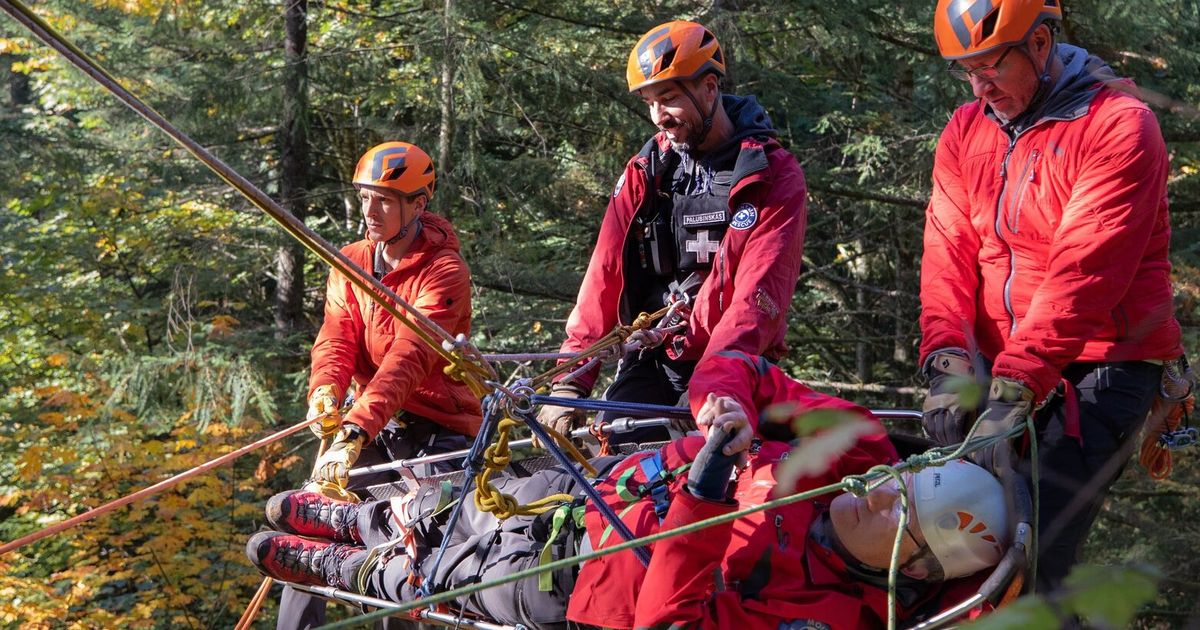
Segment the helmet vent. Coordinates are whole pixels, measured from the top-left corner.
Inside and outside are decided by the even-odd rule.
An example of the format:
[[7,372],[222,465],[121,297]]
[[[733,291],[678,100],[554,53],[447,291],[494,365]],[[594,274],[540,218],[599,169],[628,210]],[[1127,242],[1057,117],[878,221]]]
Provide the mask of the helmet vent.
[[395,168],[385,172],[381,180],[384,181],[391,181],[399,179],[407,170],[407,166],[400,166],[402,167]]
[[662,56],[658,67],[658,71],[666,70],[672,66],[677,50],[676,48],[671,48],[664,52]]
[[1000,12],[998,8],[987,15],[981,23],[980,36],[980,42],[981,42],[992,36],[995,31],[996,26]]
[[722,52],[720,48],[717,48],[714,52],[712,56],[713,61],[720,64],[724,64]]

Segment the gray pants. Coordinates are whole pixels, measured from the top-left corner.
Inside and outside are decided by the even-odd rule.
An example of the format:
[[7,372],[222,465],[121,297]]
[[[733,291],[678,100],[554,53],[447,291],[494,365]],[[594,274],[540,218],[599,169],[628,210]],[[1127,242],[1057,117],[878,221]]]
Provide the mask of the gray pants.
[[[416,569],[422,583],[443,591],[473,583],[491,581],[540,564],[543,549],[550,544],[550,561],[574,556],[583,533],[568,517],[557,532],[552,528],[556,509],[537,516],[516,516],[500,522],[491,514],[478,511],[470,494],[453,531],[445,531],[451,507],[431,516],[449,498],[457,498],[458,488],[451,497],[443,497],[444,491],[433,486],[420,488],[418,497],[407,506],[407,518],[415,520],[414,530],[418,559]],[[574,587],[576,569],[572,567],[553,572],[546,591],[534,577],[491,588],[457,600],[455,609],[502,624],[520,624],[532,629],[559,629],[569,627],[565,617],[567,601]],[[582,490],[565,470],[556,466],[523,478],[507,476],[492,480],[494,486],[524,504],[557,493],[574,495],[578,500],[561,508],[564,512],[582,504]],[[417,588],[410,579],[412,570],[405,561],[390,561],[394,555],[375,565],[368,575],[365,594],[400,602],[413,601],[417,596]],[[365,505],[359,515],[359,530],[368,547],[388,540],[397,534],[392,517],[392,502],[386,501]],[[592,460],[602,475],[622,458],[616,456]],[[444,535],[449,537],[446,553],[434,573],[434,558]]]
[[[465,449],[470,445],[467,437],[423,419],[413,419],[402,429],[393,422],[384,428],[372,443],[364,447],[355,467],[364,467],[419,456]],[[325,624],[325,600],[285,586],[281,597],[276,630],[305,630]],[[397,473],[385,472],[351,478],[347,488],[352,490],[401,479]],[[420,477],[456,470],[461,467],[460,462],[452,461],[414,467],[414,473]],[[412,623],[390,618],[382,626],[388,628],[414,627]]]

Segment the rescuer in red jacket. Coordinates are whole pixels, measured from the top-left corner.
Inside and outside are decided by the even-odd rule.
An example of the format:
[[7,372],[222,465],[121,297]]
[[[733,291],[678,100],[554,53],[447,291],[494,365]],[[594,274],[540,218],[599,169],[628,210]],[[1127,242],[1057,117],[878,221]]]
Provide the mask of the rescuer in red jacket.
[[[714,352],[733,349],[777,360],[785,351],[786,317],[800,269],[806,220],[806,188],[803,174],[794,157],[779,144],[767,114],[754,98],[720,94],[719,81],[726,71],[721,47],[710,30],[694,22],[674,21],[650,29],[630,52],[627,68],[628,88],[644,100],[658,132],[629,162],[613,190],[575,306],[568,319],[562,352],[578,352],[642,312],[652,313],[679,299],[689,307],[678,320],[686,328],[664,340],[660,334],[641,337],[653,348],[623,357],[605,399],[674,405],[681,398],[698,358]],[[561,377],[551,392],[562,397],[588,397],[600,372],[598,367],[566,383]],[[581,423],[583,415],[549,405],[538,411],[539,422],[563,431]],[[661,428],[621,435],[618,440],[639,441],[667,438]]]
[[[735,521],[653,544],[648,570],[628,550],[588,561],[577,574],[564,568],[545,580],[530,578],[459,599],[457,607],[496,622],[539,628],[563,628],[565,618],[589,626],[620,628],[702,627],[776,630],[781,627],[872,628],[886,625],[886,573],[901,514],[897,484],[888,481],[861,498],[839,492],[741,517]],[[809,390],[760,358],[730,352],[705,359],[697,368],[693,388],[714,386],[690,397],[699,423],[709,429],[709,439],[691,435],[652,451],[592,460],[602,477],[596,489],[637,536],[758,504],[786,493],[824,486],[898,457],[878,421],[854,404]],[[516,516],[499,524],[469,500],[455,531],[444,531],[445,505],[456,497],[431,484],[407,497],[364,504],[338,502],[310,492],[283,493],[268,502],[268,519],[277,531],[257,533],[246,546],[249,558],[262,572],[287,581],[335,587],[399,601],[414,601],[421,583],[448,588],[476,581],[487,581],[547,562],[621,542],[590,505],[578,522],[579,501],[539,516]],[[942,582],[968,576],[997,563],[1007,542],[1007,513],[1001,485],[985,470],[961,460],[906,476],[912,520],[901,534],[899,599],[902,618],[925,603],[957,601]],[[767,440],[757,449],[736,439],[763,414],[783,420],[812,413],[834,413],[835,431],[855,427],[845,448],[810,454],[810,470],[785,491],[777,487],[776,475],[793,446]],[[561,469],[546,469],[528,478],[502,478],[500,488],[524,502],[561,492],[581,496],[581,491]],[[445,535],[452,541],[436,575],[430,575],[433,549]],[[373,559],[366,549],[397,540],[404,544],[390,545]],[[730,484],[739,457],[747,462]]]
[[[959,442],[977,416],[958,400],[956,381],[965,378],[992,379],[977,437],[1004,433],[1036,410],[1041,490],[1038,588],[1056,589],[1077,557],[1109,486],[1121,472],[1162,379],[1163,363],[1181,357],[1180,328],[1174,317],[1168,253],[1170,232],[1166,192],[1168,157],[1155,116],[1139,99],[1134,85],[1084,49],[1054,42],[1062,7],[1057,0],[939,0],[933,25],[938,46],[952,75],[969,83],[976,99],[958,108],[942,133],[935,156],[932,197],[927,211],[921,277],[921,357],[930,388],[923,423],[929,436],[944,444]],[[972,456],[984,467],[994,467],[1012,459],[1011,445],[1002,443]]]
[[[455,381],[443,372],[446,363],[436,351],[337,271],[331,273],[327,284],[324,320],[312,350],[308,416],[316,434],[333,439],[314,467],[316,480],[333,482],[342,487],[361,487],[389,480],[387,474],[360,476],[348,485],[349,468],[422,455],[464,449],[481,424],[480,402],[464,384]],[[460,243],[448,220],[425,211],[435,189],[436,176],[432,161],[423,150],[406,142],[387,142],[369,149],[359,160],[352,181],[358,191],[367,237],[343,248],[341,252],[450,334],[469,334],[471,310],[470,272],[460,253]],[[288,588],[280,604],[279,629],[322,625],[324,602]],[[340,410],[353,382],[357,389],[354,404],[343,417]],[[448,462],[419,470],[421,475],[455,468],[456,463]]]

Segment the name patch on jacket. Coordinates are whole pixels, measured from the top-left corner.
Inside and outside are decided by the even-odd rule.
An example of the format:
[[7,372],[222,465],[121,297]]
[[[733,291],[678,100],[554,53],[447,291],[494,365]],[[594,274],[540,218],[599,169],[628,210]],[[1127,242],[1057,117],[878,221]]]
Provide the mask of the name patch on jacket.
[[677,243],[677,271],[688,272],[706,270],[710,269],[720,248],[722,239],[726,231],[728,203],[728,186],[720,187],[714,184],[712,193],[697,195],[675,195],[673,200],[674,206],[673,212],[676,224],[675,234]]
[[723,210],[719,211],[693,215],[686,215],[682,218],[684,226],[711,225],[723,225],[726,220],[726,212]]

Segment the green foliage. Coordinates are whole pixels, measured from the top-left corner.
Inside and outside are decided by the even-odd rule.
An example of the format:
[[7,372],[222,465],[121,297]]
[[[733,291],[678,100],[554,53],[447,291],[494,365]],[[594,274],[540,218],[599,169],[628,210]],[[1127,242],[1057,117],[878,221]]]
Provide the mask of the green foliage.
[[1075,614],[1086,621],[1091,628],[1126,628],[1137,610],[1153,598],[1162,575],[1158,570],[1142,566],[1110,567],[1081,565],[1072,570],[1066,581],[1066,591],[1052,597],[1027,596],[968,626],[975,630],[996,630],[1012,628],[1024,628],[1030,630],[1052,630],[1062,627],[1066,619]]
[[[382,139],[409,139],[437,156],[442,128],[442,75],[452,68],[448,162],[439,164],[438,210],[454,219],[476,278],[474,340],[485,351],[522,352],[555,350],[615,177],[652,131],[643,105],[626,91],[623,73],[629,46],[652,24],[679,17],[703,20],[717,32],[730,60],[729,92],[757,94],[806,172],[810,187],[805,267],[790,315],[788,371],[814,381],[876,386],[877,392],[843,391],[864,404],[911,406],[918,400],[896,388],[916,386],[917,290],[923,211],[936,136],[955,105],[970,97],[963,85],[945,76],[929,35],[933,2],[736,2],[450,2],[442,2],[342,0],[308,5],[308,107],[302,118],[311,144],[306,223],[333,243],[348,243],[362,232],[346,179],[363,150]],[[196,161],[5,17],[0,23],[0,301],[0,536],[8,540],[202,462],[301,416],[309,344],[319,316],[325,269],[308,257],[304,306],[311,326],[290,335],[277,333],[271,314],[280,231]],[[101,627],[231,627],[259,579],[240,556],[242,540],[260,521],[262,499],[304,478],[312,443],[296,438],[160,497],[0,559],[0,625]],[[284,71],[282,6],[276,3],[43,0],[34,9],[167,118],[272,195],[281,177],[278,137]],[[1149,90],[1171,151],[1178,312],[1191,348],[1200,329],[1200,206],[1199,15],[1194,2],[1068,2],[1067,39],[1094,50]],[[1088,554],[1102,564],[1155,563],[1167,574],[1153,605],[1135,624],[1187,618],[1200,566],[1176,552],[1199,537],[1196,462],[1180,458],[1174,485],[1156,486],[1127,474],[1099,522]],[[1153,526],[1122,515],[1153,514]],[[541,366],[504,366],[525,375]]]

